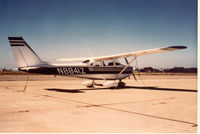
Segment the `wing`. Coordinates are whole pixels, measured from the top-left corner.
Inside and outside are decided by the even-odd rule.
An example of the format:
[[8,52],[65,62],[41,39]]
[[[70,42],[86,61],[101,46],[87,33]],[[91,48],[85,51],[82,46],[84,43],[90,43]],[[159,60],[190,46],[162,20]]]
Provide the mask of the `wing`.
[[97,61],[101,61],[114,59],[118,58],[131,57],[131,56],[135,57],[145,55],[157,53],[171,51],[182,49],[188,48],[185,46],[170,46],[168,47],[161,48],[151,49],[145,50],[133,52],[121,54],[115,55],[106,56],[98,57],[93,58],[93,60]]
[[170,47],[158,48],[145,50],[133,52],[121,54],[116,55],[104,56],[96,57],[80,58],[71,58],[57,59],[57,61],[84,61],[88,60],[99,61],[110,60],[118,58],[131,57],[137,57],[139,56],[151,54],[163,52],[172,51],[182,49],[188,48],[185,46],[168,46]]
[[82,61],[94,59],[91,57],[86,57],[84,58],[66,58],[56,59],[56,61]]

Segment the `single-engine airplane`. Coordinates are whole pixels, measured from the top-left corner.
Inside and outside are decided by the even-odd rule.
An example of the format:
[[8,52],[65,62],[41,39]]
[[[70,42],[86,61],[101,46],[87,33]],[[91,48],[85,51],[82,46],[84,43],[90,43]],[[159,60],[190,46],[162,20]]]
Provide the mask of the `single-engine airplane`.
[[[185,46],[171,46],[162,48],[150,49],[146,50],[127,53],[115,55],[97,57],[81,58],[69,59],[71,58],[65,59],[60,59],[57,61],[82,61],[76,64],[64,64],[52,63],[41,60],[39,57],[26,42],[22,37],[8,37],[9,42],[15,57],[19,71],[22,71],[30,73],[47,74],[54,75],[71,76],[75,77],[89,79],[86,81],[84,81],[81,83],[87,87],[93,87],[95,83],[94,80],[104,80],[103,86],[107,88],[115,88],[120,86],[124,86],[126,84],[121,80],[127,78],[131,74],[133,74],[134,78],[136,79],[133,73],[133,67],[129,65],[139,56],[151,54],[176,50],[188,48]],[[127,64],[128,65],[124,65],[120,63],[117,59],[119,59],[120,58],[124,58]],[[128,57],[133,58],[129,61],[128,62]]]

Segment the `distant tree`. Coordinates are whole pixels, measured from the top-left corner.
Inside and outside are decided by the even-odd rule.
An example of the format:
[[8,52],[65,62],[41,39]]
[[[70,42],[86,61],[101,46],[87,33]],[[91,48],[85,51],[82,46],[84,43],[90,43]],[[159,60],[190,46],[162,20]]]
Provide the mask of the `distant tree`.
[[140,68],[140,72],[165,72],[180,73],[197,73],[197,68],[194,67],[192,68],[176,67],[168,69],[164,69],[162,68],[161,70],[150,67],[145,67],[141,69]]
[[153,72],[154,69],[151,67],[145,67],[142,69],[139,70],[142,72]]
[[165,72],[169,72],[180,73],[197,73],[197,68],[191,68],[177,67],[173,67],[175,68],[168,69],[164,69]]
[[185,72],[185,68],[183,67],[175,67],[171,69],[170,68],[169,72]]
[[188,68],[187,67],[186,72],[191,73],[197,73],[197,68]]

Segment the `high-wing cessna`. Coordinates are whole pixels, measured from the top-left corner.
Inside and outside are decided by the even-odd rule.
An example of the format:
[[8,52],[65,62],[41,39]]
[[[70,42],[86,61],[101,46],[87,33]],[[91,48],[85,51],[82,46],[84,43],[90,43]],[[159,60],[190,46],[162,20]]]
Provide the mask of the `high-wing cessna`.
[[[94,80],[104,80],[104,83],[101,85],[108,88],[114,87],[118,87],[120,85],[126,85],[120,80],[124,79],[133,73],[133,67],[129,65],[139,56],[156,53],[176,50],[188,48],[185,46],[172,46],[161,48],[152,49],[140,51],[114,55],[98,57],[83,58],[71,59],[58,59],[61,61],[75,61],[73,60],[82,61],[76,64],[64,64],[52,63],[44,61],[42,61],[39,57],[31,48],[22,37],[8,37],[13,53],[17,63],[18,69],[18,70],[27,72],[32,73],[45,74],[56,75],[71,76],[75,77],[88,79],[87,81],[83,81],[82,84],[88,87],[93,87],[95,83]],[[124,58],[127,64],[127,65],[120,64],[118,60],[116,60],[120,58]],[[128,57],[132,58],[129,62],[127,59]],[[134,74],[133,75],[135,78]]]

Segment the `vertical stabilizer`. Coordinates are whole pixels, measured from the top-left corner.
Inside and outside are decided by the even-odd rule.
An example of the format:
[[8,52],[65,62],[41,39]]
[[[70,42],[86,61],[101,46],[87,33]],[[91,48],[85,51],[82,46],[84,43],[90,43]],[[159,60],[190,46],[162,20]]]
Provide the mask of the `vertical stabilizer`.
[[26,67],[35,66],[39,65],[43,63],[41,59],[39,57],[31,48],[24,40],[22,37],[8,37],[9,42],[13,52],[15,58],[17,63],[18,68],[22,67]]

